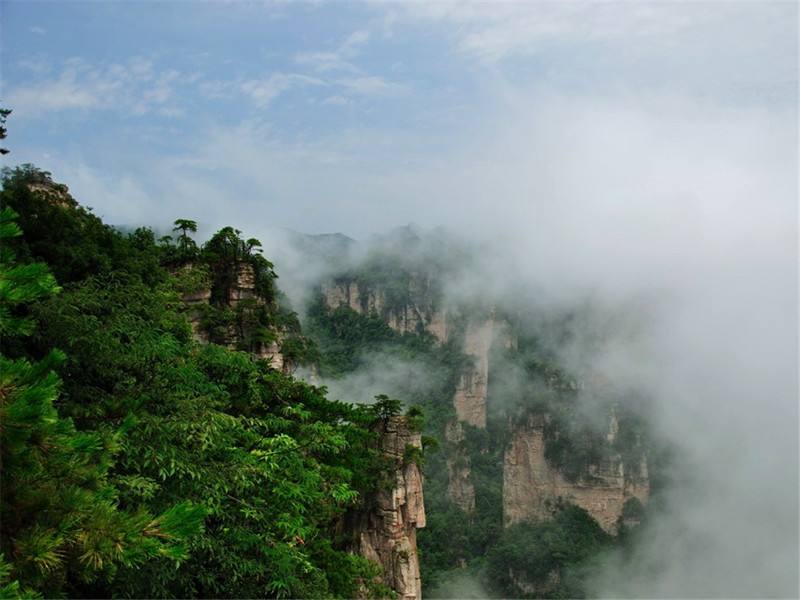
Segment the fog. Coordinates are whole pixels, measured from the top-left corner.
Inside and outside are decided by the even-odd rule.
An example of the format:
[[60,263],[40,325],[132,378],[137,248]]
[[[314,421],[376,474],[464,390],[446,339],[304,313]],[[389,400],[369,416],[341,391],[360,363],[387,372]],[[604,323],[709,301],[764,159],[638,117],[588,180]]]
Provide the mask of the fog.
[[418,361],[411,361],[390,353],[373,352],[360,357],[359,369],[340,378],[323,378],[309,370],[299,369],[295,375],[319,386],[325,386],[330,399],[339,400],[361,404],[370,404],[374,402],[377,395],[382,394],[406,400],[429,389],[436,379],[436,373],[427,365]]
[[[597,593],[610,596],[663,597],[796,596],[798,579],[797,230],[796,116],[792,113],[715,109],[681,105],[651,112],[620,103],[606,111],[596,105],[555,109],[543,122],[564,125],[558,132],[538,136],[539,144],[551,149],[553,179],[531,195],[542,203],[516,203],[505,226],[499,215],[497,237],[506,239],[506,251],[515,258],[516,276],[541,292],[545,310],[581,303],[587,295],[616,316],[599,347],[580,342],[606,323],[578,323],[573,345],[560,353],[567,363],[600,372],[619,384],[642,390],[654,402],[653,426],[658,436],[680,449],[680,470],[666,495],[664,511],[656,517],[629,562],[612,560],[595,582]],[[632,306],[630,328],[614,307]]]
[[[439,216],[461,242],[474,244],[474,264],[446,287],[450,300],[488,299],[544,321],[575,309],[585,317],[572,321],[569,345],[551,348],[575,372],[598,372],[620,389],[637,389],[646,400],[655,437],[677,450],[672,481],[630,560],[610,555],[589,588],[598,595],[645,597],[795,597],[798,592],[797,222],[796,117],[795,111],[713,107],[682,101],[633,102],[623,98],[578,102],[553,96],[538,104],[522,106],[496,127],[491,144],[478,155],[461,155],[463,179],[443,181],[422,172],[429,194],[460,199]],[[332,388],[334,395],[364,400],[406,378],[410,364],[390,369],[377,357],[366,371]]]

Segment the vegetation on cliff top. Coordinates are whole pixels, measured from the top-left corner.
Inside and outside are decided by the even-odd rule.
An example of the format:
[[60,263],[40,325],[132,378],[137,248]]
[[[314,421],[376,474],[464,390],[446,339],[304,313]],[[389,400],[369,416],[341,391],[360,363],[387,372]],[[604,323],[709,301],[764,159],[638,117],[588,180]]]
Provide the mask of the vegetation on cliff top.
[[[3,455],[2,582],[4,594],[86,597],[347,597],[384,591],[374,587],[375,565],[345,551],[335,523],[378,485],[381,464],[372,427],[377,415],[371,409],[327,400],[322,391],[275,370],[252,356],[216,345],[199,345],[192,340],[174,275],[175,261],[206,260],[211,272],[240,239],[232,230],[222,230],[211,244],[199,249],[179,237],[177,246],[156,242],[150,229],[139,229],[127,236],[107,226],[35,167],[25,166],[3,174],[4,230],[21,234],[4,240],[1,285],[3,304],[2,371]],[[255,259],[263,274],[258,292],[275,298],[267,260]]]

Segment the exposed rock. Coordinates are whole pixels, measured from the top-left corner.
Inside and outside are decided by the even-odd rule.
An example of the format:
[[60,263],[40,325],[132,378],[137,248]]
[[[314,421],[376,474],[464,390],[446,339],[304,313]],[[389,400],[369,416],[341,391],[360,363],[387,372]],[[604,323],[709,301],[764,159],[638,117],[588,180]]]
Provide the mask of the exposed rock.
[[280,349],[279,340],[268,344],[261,344],[259,348],[255,354],[260,358],[264,359],[270,362],[272,368],[285,372],[290,372],[292,369],[290,363],[286,361],[284,356]]
[[453,503],[466,513],[472,513],[475,508],[475,489],[471,477],[471,471],[470,456],[464,447],[458,445],[464,440],[464,433],[462,423],[456,419],[446,424],[445,433],[445,439],[455,445],[452,454],[448,454],[446,461],[448,476],[448,496]]
[[427,331],[434,335],[441,343],[447,340],[446,312],[435,307],[430,294],[430,282],[417,277],[411,277],[407,293],[408,301],[401,304],[394,304],[388,301],[386,290],[380,286],[365,287],[353,280],[343,279],[336,279],[324,282],[320,288],[327,306],[334,308],[344,305],[361,314],[377,314],[394,330],[400,333],[417,333]]
[[[550,518],[557,503],[565,501],[583,508],[608,532],[615,533],[626,501],[634,497],[643,504],[647,502],[649,495],[649,482],[645,460],[635,475],[626,473],[620,456],[601,465],[592,465],[589,470],[590,478],[570,482],[545,459],[544,417],[529,417],[526,422],[516,428],[504,458],[503,485],[504,521],[506,525],[522,521],[536,521]],[[609,436],[616,431],[615,418],[612,414]]]
[[444,307],[440,310],[434,310],[429,319],[425,325],[425,329],[429,332],[434,335],[436,339],[443,343],[447,341],[448,337],[447,320],[447,314],[446,307]]
[[70,195],[68,187],[66,185],[53,182],[49,177],[40,175],[39,180],[28,183],[26,188],[31,192],[45,198],[48,202],[55,206],[65,209],[74,209],[78,207],[77,201]]
[[381,433],[381,448],[384,454],[393,461],[395,468],[393,489],[377,491],[371,509],[365,513],[351,515],[348,531],[353,534],[355,550],[361,555],[378,563],[383,569],[382,581],[397,593],[399,600],[421,600],[421,585],[416,536],[416,530],[426,525],[422,485],[422,476],[418,465],[413,461],[406,460],[406,450],[408,446],[421,449],[421,434],[409,429],[406,419],[402,417],[393,417],[386,422]]
[[361,298],[357,283],[352,281],[345,281],[333,280],[335,281],[324,282],[321,286],[321,290],[326,303],[331,308],[336,308],[343,305],[349,307],[359,313],[363,311],[362,307]]
[[489,365],[489,351],[491,347],[496,323],[492,315],[487,320],[475,323],[470,322],[467,327],[464,339],[464,352],[474,359],[474,365],[461,374],[453,399],[457,417],[461,421],[482,428],[486,427],[486,402],[488,387]]
[[[236,270],[233,283],[227,291],[227,307],[236,308],[241,302],[250,301],[263,305],[264,300],[258,297],[256,290],[256,274],[251,264],[245,262],[241,262],[236,265]],[[211,301],[212,292],[210,287],[204,285],[197,289],[184,293],[182,299],[187,309],[186,314],[190,324],[193,338],[200,343],[207,343],[211,341],[208,333],[202,326],[203,306],[208,305]],[[292,365],[285,358],[281,351],[282,332],[275,331],[276,340],[268,343],[264,342],[257,345],[253,352],[255,356],[268,360],[273,368],[287,372],[292,371]],[[237,348],[242,338],[242,333],[236,323],[231,323],[219,338],[214,341],[233,349]],[[190,271],[196,267],[191,264],[186,264],[181,267],[182,272]]]
[[[404,417],[393,417],[384,423],[380,438],[380,449],[395,466],[393,488],[376,492],[368,512],[348,515],[347,531],[354,541],[352,550],[382,566],[382,582],[395,591],[400,600],[421,600],[421,585],[416,530],[425,526],[425,515],[421,472],[414,460],[407,460],[406,447],[422,449],[421,434],[410,430]],[[234,309],[240,302],[251,300],[262,302],[255,292],[255,274],[251,265],[242,262],[237,268],[234,281],[228,292],[227,305]],[[359,297],[357,285],[343,286],[334,286],[326,292],[329,302],[347,304],[360,312],[365,310],[362,300],[366,302],[366,310],[381,310],[382,295]],[[195,339],[204,343],[208,342],[208,334],[200,327],[201,306],[210,302],[212,294],[210,288],[205,287],[183,295]],[[269,344],[261,344],[254,353],[257,357],[269,359],[275,369],[291,369],[280,350],[281,332],[276,332],[277,339]],[[224,344],[235,348],[239,341],[239,333],[233,325],[225,335]]]
[[256,279],[255,272],[251,264],[244,262],[239,262],[236,267],[236,274],[234,284],[229,288],[228,293],[229,294],[228,303],[231,307],[234,307],[240,302],[244,300],[252,300],[258,298],[255,291]]
[[209,303],[211,296],[211,292],[210,288],[204,288],[193,292],[183,295],[182,299],[187,308],[186,315],[190,325],[193,339],[200,343],[208,343],[209,341],[207,332],[202,328],[201,323],[202,314],[199,306]]
[[475,509],[475,490],[474,485],[471,479],[471,469],[468,454],[459,448],[456,452],[454,457],[448,456],[446,461],[448,474],[448,496],[453,503],[463,511],[468,514],[472,513]]

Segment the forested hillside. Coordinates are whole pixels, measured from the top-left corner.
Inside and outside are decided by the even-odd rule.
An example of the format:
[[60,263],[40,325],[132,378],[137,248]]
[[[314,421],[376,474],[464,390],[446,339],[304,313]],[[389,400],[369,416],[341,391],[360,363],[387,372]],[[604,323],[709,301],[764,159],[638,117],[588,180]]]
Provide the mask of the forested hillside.
[[[418,597],[450,595],[449,583],[466,575],[481,594],[504,597],[582,597],[593,560],[612,549],[626,547],[645,516],[656,449],[649,445],[643,421],[606,381],[586,381],[564,367],[543,333],[518,307],[498,305],[492,295],[447,297],[446,283],[464,275],[475,256],[442,236],[425,242],[412,229],[402,229],[374,245],[357,263],[342,255],[353,243],[332,245],[325,256],[336,268],[312,287],[300,319],[281,292],[275,267],[261,252],[261,242],[227,226],[199,245],[194,220],[176,219],[172,235],[158,237],[146,226],[124,233],[103,223],[42,170],[25,165],[3,173],[2,210],[2,463],[2,589],[5,596],[134,597]],[[332,399],[308,381],[336,386],[368,373],[383,383],[373,404],[349,404],[347,396]],[[572,315],[547,324],[555,338],[567,336]],[[391,381],[382,375],[398,369],[406,374]],[[590,396],[594,418],[580,404]],[[292,375],[299,367],[306,382]]]
[[[369,407],[328,400],[323,390],[301,382],[252,351],[256,346],[281,340],[282,349],[294,362],[313,358],[313,348],[299,337],[296,317],[281,300],[273,267],[258,251],[259,242],[227,227],[203,245],[192,241],[192,220],[176,220],[175,235],[157,239],[147,227],[124,234],[103,223],[46,173],[28,165],[3,173],[0,284],[2,351],[0,394],[2,425],[2,597],[348,597],[392,594],[380,582],[378,565],[345,550],[350,541],[341,525],[346,513],[366,509],[372,493],[384,485],[388,467],[379,449],[375,424],[400,410],[394,402]],[[231,303],[233,268],[245,263],[253,276],[255,293],[247,302]],[[211,294],[194,332],[185,297],[205,285]],[[195,333],[217,343],[197,343]]]
[[354,260],[329,255],[332,267],[318,283],[307,308],[304,331],[317,345],[318,374],[336,390],[368,385],[386,386],[388,392],[424,409],[428,445],[438,449],[427,454],[424,466],[427,525],[419,534],[423,592],[433,597],[584,597],[594,562],[606,553],[627,548],[645,517],[652,478],[655,491],[659,483],[647,470],[658,463],[660,450],[652,444],[639,408],[645,404],[632,391],[624,392],[598,376],[569,369],[558,354],[584,314],[568,314],[540,321],[524,295],[500,297],[492,289],[464,286],[475,261],[475,251],[437,233],[431,239],[406,227],[370,243]]

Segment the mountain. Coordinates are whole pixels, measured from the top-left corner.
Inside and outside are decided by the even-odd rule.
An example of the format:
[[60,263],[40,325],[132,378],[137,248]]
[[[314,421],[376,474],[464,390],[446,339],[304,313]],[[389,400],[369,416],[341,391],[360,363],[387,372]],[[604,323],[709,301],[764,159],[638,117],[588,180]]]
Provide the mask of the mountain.
[[[158,238],[148,227],[122,231],[106,226],[46,173],[29,166],[5,173],[2,195],[5,230],[11,232],[2,266],[7,282],[29,270],[53,282],[9,289],[5,319],[21,319],[29,325],[0,339],[4,363],[13,376],[0,381],[4,407],[2,582],[9,595],[240,597],[395,597],[412,600],[446,593],[448,583],[470,581],[490,595],[508,597],[583,597],[592,559],[634,537],[659,489],[659,453],[631,391],[573,361],[562,350],[590,314],[548,314],[521,291],[502,294],[483,283],[482,249],[444,233],[407,226],[361,243],[340,234],[309,235],[286,231],[281,246],[293,259],[283,272],[261,252],[261,242],[227,226],[199,245],[191,234],[197,225],[187,218],[176,221],[177,235]],[[52,492],[66,481],[74,482],[63,499]],[[284,282],[297,294],[291,304],[279,285]],[[83,462],[63,461],[79,448]]]
[[[474,253],[435,232],[433,239],[406,227],[374,240],[344,271],[332,264],[316,284],[304,321],[306,332],[320,350],[317,375],[332,389],[349,380],[387,386],[386,392],[422,407],[429,423],[425,431],[441,448],[425,462],[425,479],[428,525],[420,534],[423,584],[429,592],[461,570],[473,571],[493,593],[508,596],[545,594],[580,595],[583,591],[568,572],[597,552],[597,540],[613,545],[639,525],[650,495],[647,430],[631,399],[598,374],[571,372],[545,341],[545,331],[520,311],[520,298],[493,297],[490,289],[475,297],[461,291],[477,287],[452,285],[470,270]],[[492,558],[507,550],[507,540],[518,534],[519,527],[565,525],[557,534],[566,536],[574,523],[558,515],[573,506],[596,531],[584,541],[563,543],[571,552],[545,572],[520,567],[510,579]],[[566,320],[555,319],[547,326],[567,336]],[[398,364],[407,364],[404,378],[381,377],[398,369]],[[523,556],[529,548],[517,547],[516,555]]]
[[272,264],[259,251],[259,242],[227,226],[201,246],[190,237],[194,222],[182,218],[180,235],[157,241],[151,229],[140,228],[125,234],[104,224],[43,171],[26,166],[3,173],[0,288],[2,434],[0,587],[5,597],[388,597],[418,598],[420,586],[413,541],[416,527],[425,521],[419,467],[422,455],[419,415],[403,416],[399,402],[389,398],[368,407],[327,399],[325,391],[294,378],[291,370],[316,358],[278,287]]

